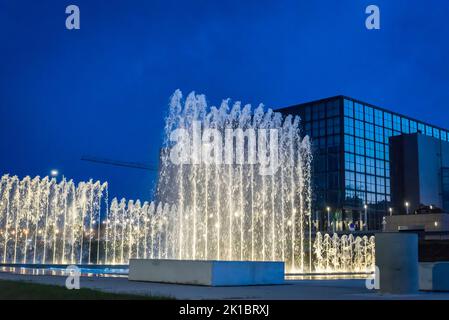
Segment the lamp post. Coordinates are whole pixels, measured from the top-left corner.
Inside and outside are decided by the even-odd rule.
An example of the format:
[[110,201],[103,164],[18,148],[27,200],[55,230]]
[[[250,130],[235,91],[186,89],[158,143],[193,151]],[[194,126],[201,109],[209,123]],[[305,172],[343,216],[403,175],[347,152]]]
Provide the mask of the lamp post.
[[57,177],[59,173],[58,170],[54,169],[53,168],[50,172],[51,177],[55,177],[55,178]]
[[392,216],[392,214],[393,210],[390,206],[389,211],[390,216]]
[[327,213],[327,226],[329,232],[330,230],[330,207],[328,206],[326,207]]
[[409,213],[409,202],[406,201],[405,203],[406,211],[407,216]]
[[365,203],[364,208],[364,229],[367,230],[368,228],[367,212],[368,207]]

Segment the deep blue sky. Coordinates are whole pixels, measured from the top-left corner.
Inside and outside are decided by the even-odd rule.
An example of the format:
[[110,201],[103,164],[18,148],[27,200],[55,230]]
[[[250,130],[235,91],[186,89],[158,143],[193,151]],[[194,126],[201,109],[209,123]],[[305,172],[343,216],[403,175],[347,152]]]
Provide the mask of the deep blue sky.
[[[449,127],[449,4],[447,0],[434,1],[410,0],[362,1],[357,0],[307,1],[225,1],[63,0],[44,1],[0,0],[0,172],[21,175],[45,175],[53,168],[58,168],[64,175],[79,180],[91,178],[109,181],[111,195],[145,199],[150,199],[155,174],[144,171],[84,163],[79,160],[82,154],[91,154],[120,160],[157,163],[163,122],[169,97],[178,87],[186,94],[192,90],[206,94],[210,103],[218,104],[225,97],[255,105],[261,102],[273,108],[338,94],[344,94],[445,127]],[[381,9],[381,31],[370,31],[365,28],[365,6],[376,3]],[[81,30],[71,31],[65,29],[65,6],[76,3],[81,9]]]

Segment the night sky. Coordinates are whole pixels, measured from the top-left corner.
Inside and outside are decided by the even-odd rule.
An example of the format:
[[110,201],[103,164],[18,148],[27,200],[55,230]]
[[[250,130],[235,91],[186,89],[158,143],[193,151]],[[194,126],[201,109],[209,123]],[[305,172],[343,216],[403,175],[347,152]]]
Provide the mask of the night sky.
[[[449,1],[389,0],[362,1],[358,0],[306,1],[224,1],[64,0],[0,0],[0,172],[25,176],[46,175],[55,167],[63,174],[78,181],[91,178],[110,182],[110,195],[130,198],[151,199],[156,173],[133,169],[86,163],[79,160],[83,154],[120,160],[156,164],[169,97],[177,87],[186,95],[193,90],[206,95],[210,104],[218,104],[227,97],[256,105],[262,102],[269,107],[280,107],[342,93],[449,129]],[[365,8],[370,4],[379,5],[381,13],[381,30],[366,30],[365,25]],[[65,7],[71,4],[79,5],[81,13],[81,30],[65,29]]]

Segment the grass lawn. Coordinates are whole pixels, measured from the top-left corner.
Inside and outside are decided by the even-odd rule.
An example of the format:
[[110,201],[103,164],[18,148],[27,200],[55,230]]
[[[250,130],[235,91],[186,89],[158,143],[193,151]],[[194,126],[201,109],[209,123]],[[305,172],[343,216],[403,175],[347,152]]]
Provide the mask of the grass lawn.
[[157,296],[143,296],[127,294],[122,294],[108,293],[90,289],[82,288],[78,290],[69,290],[64,287],[60,286],[39,284],[19,281],[10,281],[0,280],[0,300],[141,300],[170,299],[169,297]]

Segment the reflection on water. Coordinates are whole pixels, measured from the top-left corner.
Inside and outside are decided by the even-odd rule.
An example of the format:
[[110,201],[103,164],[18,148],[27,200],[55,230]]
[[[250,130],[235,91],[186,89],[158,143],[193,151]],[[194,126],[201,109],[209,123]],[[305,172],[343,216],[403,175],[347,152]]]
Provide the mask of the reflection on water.
[[[66,270],[66,266],[20,266],[0,266],[0,272],[5,272],[22,275],[51,276],[68,276],[69,274]],[[285,274],[285,280],[346,280],[365,279],[372,275],[369,273],[347,273],[343,274]],[[81,276],[86,277],[99,277],[122,278],[128,278],[129,269],[126,266],[115,268],[82,267],[80,266]]]
[[286,274],[285,276],[285,280],[348,280],[365,279],[371,276],[371,274],[369,273],[355,273],[349,274],[316,274],[308,275],[290,274]]
[[[68,276],[69,274],[65,266],[57,267],[20,267],[4,266],[0,268],[0,272],[5,272],[24,275],[40,275],[63,276]],[[81,276],[86,277],[118,277],[127,278],[129,270],[128,268],[90,268],[80,267]]]

